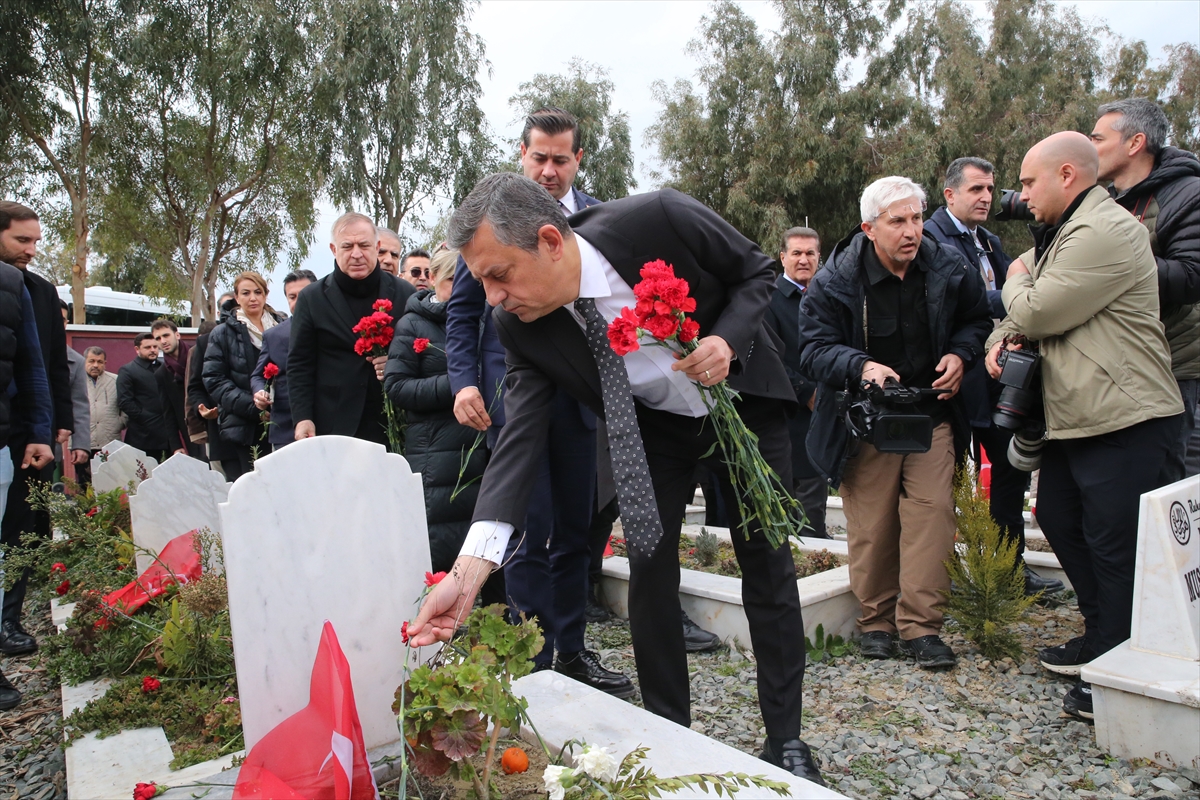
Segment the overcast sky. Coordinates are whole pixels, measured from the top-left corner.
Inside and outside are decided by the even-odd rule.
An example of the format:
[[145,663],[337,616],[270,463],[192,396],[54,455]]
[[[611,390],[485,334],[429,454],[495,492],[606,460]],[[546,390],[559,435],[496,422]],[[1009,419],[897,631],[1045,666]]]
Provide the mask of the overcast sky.
[[[613,107],[628,113],[635,151],[638,192],[657,188],[649,174],[660,166],[644,138],[660,107],[651,94],[651,83],[661,79],[669,85],[679,78],[694,79],[698,62],[686,50],[710,4],[701,0],[585,0],[551,2],[519,0],[484,0],[472,19],[471,29],[483,37],[492,75],[481,74],[482,105],[494,134],[507,141],[517,138],[521,127],[507,103],[520,84],[538,73],[562,73],[574,56],[607,69],[614,86]],[[1161,55],[1163,46],[1189,40],[1200,48],[1200,0],[1063,0],[1062,5],[1076,6],[1084,19],[1104,23],[1124,38],[1145,40],[1153,57]],[[304,265],[320,276],[333,269],[328,247],[329,229],[337,213],[329,204],[322,204],[314,243]],[[774,30],[779,19],[767,0],[741,0],[740,5],[765,29]],[[277,269],[271,279],[271,303],[285,309],[281,283],[285,270]],[[987,15],[986,2],[970,2],[982,20]]]

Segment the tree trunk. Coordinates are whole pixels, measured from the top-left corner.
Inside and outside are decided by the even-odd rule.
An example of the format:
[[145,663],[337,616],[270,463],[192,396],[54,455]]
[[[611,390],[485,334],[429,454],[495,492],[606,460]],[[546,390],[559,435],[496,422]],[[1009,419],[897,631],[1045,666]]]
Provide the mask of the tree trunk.
[[72,265],[71,294],[73,308],[72,319],[75,324],[86,324],[85,286],[87,279],[87,261],[89,253],[88,239],[89,231],[89,222],[87,214],[87,197],[82,191],[72,201],[72,212],[75,241],[74,246],[74,257]]

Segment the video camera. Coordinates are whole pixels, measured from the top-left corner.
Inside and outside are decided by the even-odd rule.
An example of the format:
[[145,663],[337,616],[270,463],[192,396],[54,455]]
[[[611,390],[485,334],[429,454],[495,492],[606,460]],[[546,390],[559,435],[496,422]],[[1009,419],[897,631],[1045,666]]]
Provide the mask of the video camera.
[[931,450],[933,422],[929,415],[916,411],[915,406],[924,399],[935,398],[946,390],[905,387],[889,376],[883,386],[863,380],[857,390],[837,392],[836,400],[846,428],[855,439],[872,444],[878,451],[888,453],[922,453]]

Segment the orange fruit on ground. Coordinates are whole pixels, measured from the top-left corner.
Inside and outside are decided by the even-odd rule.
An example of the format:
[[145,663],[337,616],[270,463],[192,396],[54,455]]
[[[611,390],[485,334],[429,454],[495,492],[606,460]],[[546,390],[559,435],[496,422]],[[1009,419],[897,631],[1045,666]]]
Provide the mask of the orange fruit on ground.
[[526,771],[529,766],[529,760],[527,755],[520,747],[510,747],[502,754],[501,767],[506,774],[521,773]]

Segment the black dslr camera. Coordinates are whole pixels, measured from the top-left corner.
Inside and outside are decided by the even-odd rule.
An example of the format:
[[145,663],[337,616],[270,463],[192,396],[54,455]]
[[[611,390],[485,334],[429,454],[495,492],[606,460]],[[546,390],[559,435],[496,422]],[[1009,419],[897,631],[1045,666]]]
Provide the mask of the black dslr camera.
[[894,453],[927,453],[931,448],[933,425],[932,418],[927,414],[918,412],[915,407],[922,399],[935,398],[945,390],[910,388],[889,377],[882,386],[869,381],[862,381],[858,390],[837,392],[837,403],[847,429],[856,440],[872,444],[879,452]]
[[[993,423],[999,428],[1014,433],[1008,451],[1008,458],[1013,467],[1025,471],[1032,471],[1040,466],[1045,426],[1040,370],[1041,358],[1037,343],[1018,335],[1004,338],[998,357],[1002,371],[998,380],[1002,388],[993,412]],[[1008,344],[1020,344],[1023,350],[1007,350]]]
[[1028,221],[1036,221],[1033,213],[1029,210],[1028,205],[1020,200],[1021,190],[1013,190],[1003,189],[996,209],[995,218],[998,221],[1023,220]]

